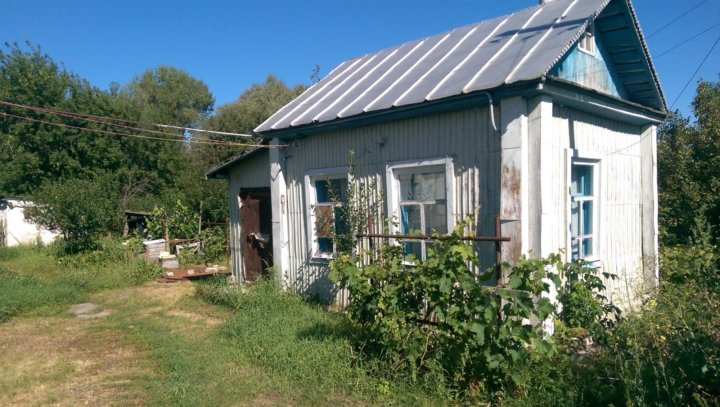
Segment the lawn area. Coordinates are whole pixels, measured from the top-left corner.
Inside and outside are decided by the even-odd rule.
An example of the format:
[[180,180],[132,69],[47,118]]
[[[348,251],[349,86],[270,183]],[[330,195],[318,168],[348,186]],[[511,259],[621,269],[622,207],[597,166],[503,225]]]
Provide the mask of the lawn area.
[[[81,261],[58,261],[46,249],[27,247],[18,249],[0,249],[0,309],[4,309],[4,322],[0,323],[0,405],[166,405],[170,406],[277,405],[306,406],[339,405],[441,405],[448,403],[445,399],[402,381],[373,376],[371,366],[365,366],[352,353],[345,318],[292,295],[282,293],[270,284],[258,284],[246,293],[217,283],[173,283],[141,282],[144,268],[133,260],[106,259],[103,255]],[[81,319],[68,312],[72,304],[91,301],[110,314],[106,317]]]

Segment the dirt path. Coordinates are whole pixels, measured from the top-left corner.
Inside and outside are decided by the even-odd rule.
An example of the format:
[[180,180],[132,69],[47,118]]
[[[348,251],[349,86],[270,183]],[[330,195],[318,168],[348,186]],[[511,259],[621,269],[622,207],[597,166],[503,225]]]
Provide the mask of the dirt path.
[[99,317],[90,318],[72,315],[69,308],[64,315],[52,317],[30,317],[16,318],[0,326],[0,405],[26,406],[45,405],[69,406],[88,405],[148,405],[145,393],[147,383],[160,374],[149,354],[150,349],[131,340],[132,321],[151,319],[168,320],[170,329],[188,335],[200,335],[224,320],[223,311],[207,305],[201,306],[192,297],[195,288],[189,283],[161,284],[153,282],[139,287],[107,291],[93,296],[90,300],[98,307],[90,313],[101,313]]

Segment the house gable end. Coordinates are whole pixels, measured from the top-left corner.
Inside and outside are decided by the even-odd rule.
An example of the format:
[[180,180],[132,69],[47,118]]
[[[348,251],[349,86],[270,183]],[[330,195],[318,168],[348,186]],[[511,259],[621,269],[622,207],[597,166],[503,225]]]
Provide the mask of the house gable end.
[[[587,88],[616,97],[663,112],[667,111],[665,101],[631,4],[625,0],[613,0],[604,9],[561,59],[548,71],[548,76],[566,80]],[[587,44],[586,33],[589,33],[594,48],[589,50],[582,46]]]

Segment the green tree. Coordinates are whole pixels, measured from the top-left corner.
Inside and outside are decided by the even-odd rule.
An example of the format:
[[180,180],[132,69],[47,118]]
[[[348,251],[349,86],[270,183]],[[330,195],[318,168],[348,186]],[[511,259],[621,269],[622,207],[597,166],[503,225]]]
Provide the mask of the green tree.
[[[0,116],[0,160],[3,164],[3,170],[0,174],[0,191],[18,194],[30,194],[46,181],[74,177],[80,178],[92,176],[96,171],[113,171],[120,167],[124,161],[122,141],[115,138],[89,133],[73,128],[62,128],[48,123],[57,123],[82,128],[100,128],[104,126],[73,119],[61,119],[57,116],[4,105],[0,110],[12,116]],[[80,111],[97,115],[115,115],[117,104],[114,97],[94,87],[52,60],[37,47],[28,44],[27,52],[16,44],[5,44],[7,51],[0,50],[0,100],[18,104],[73,111]]]
[[179,126],[197,126],[203,118],[211,113],[214,103],[214,99],[205,83],[193,77],[183,70],[170,66],[160,66],[153,69],[149,69],[134,78],[126,87],[126,91],[141,107],[141,120],[146,122],[168,124]]
[[[207,169],[249,148],[242,146],[225,146],[201,144],[191,144],[192,156],[189,162],[192,167],[178,176],[178,180],[184,187],[172,197],[168,197],[168,201],[182,199],[195,210],[199,210],[202,201],[202,216],[205,221],[222,222],[226,219],[228,211],[227,194],[227,184],[223,181],[204,180],[204,174]],[[305,90],[304,85],[297,85],[291,88],[273,75],[268,75],[265,82],[253,85],[242,93],[236,101],[220,107],[215,115],[208,118],[202,125],[204,129],[218,131],[251,134],[253,129]],[[220,140],[246,144],[257,143],[259,139],[254,139],[196,133],[193,137],[200,139]]]
[[36,223],[54,231],[61,232],[65,241],[67,252],[72,253],[94,249],[98,236],[108,231],[119,231],[120,218],[116,199],[118,186],[116,179],[109,173],[90,179],[73,179],[45,183],[35,194],[36,206],[29,208],[26,215]]
[[697,119],[695,123],[676,112],[661,126],[658,139],[658,181],[659,185],[660,221],[664,242],[669,244],[690,243],[696,224],[708,223],[713,231],[714,237],[718,238],[720,219],[720,84],[716,82],[699,81],[693,104],[693,109]]
[[[203,127],[209,130],[249,134],[260,124],[285,105],[297,97],[307,88],[303,85],[296,85],[292,88],[287,86],[283,81],[271,74],[266,77],[265,82],[254,84],[243,92],[236,101],[219,107],[217,113],[206,121]],[[213,165],[243,151],[244,147],[199,146],[202,158],[206,164]],[[258,141],[250,139],[239,139],[235,137],[212,136],[212,139],[237,142],[252,143]]]

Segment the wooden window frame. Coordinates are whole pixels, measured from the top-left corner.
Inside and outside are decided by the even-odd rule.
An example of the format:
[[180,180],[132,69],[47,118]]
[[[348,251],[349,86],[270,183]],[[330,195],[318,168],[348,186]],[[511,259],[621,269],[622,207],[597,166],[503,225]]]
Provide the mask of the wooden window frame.
[[[569,150],[568,155],[567,178],[566,182],[567,200],[567,241],[566,245],[567,249],[566,255],[568,261],[580,259],[590,262],[596,262],[600,260],[602,247],[601,243],[602,227],[600,222],[602,211],[602,198],[601,194],[602,188],[602,166],[601,155],[595,153],[585,152],[581,152],[577,150]],[[581,202],[592,201],[592,233],[585,235],[572,236],[572,231],[573,227],[572,222],[572,205],[573,201],[580,203]],[[571,192],[572,176],[572,170],[574,166],[587,166],[592,168],[592,195],[588,196],[573,196]],[[578,240],[578,251],[581,251],[580,245],[582,239],[592,237],[591,253],[585,256],[574,257],[572,251],[572,245],[575,240]],[[580,211],[577,217],[582,221],[581,216],[582,212]],[[580,224],[577,229],[580,230]]]
[[305,176],[306,214],[307,243],[310,250],[310,256],[312,261],[321,261],[325,262],[331,260],[334,256],[336,248],[333,243],[333,253],[321,252],[316,231],[316,221],[315,208],[319,205],[337,207],[340,205],[325,202],[321,203],[317,203],[317,191],[314,182],[324,180],[343,179],[350,183],[349,170],[347,167],[336,167],[334,168],[319,169],[308,171]]
[[[402,201],[400,198],[400,183],[398,175],[418,173],[429,168],[436,167],[438,171],[444,173],[445,181],[446,228],[448,232],[452,231],[455,225],[455,178],[453,162],[451,158],[448,157],[444,158],[439,158],[412,160],[389,163],[386,168],[387,202],[389,218],[388,230],[393,234],[405,234],[401,227],[400,216],[400,208],[403,203],[420,205],[430,202],[420,201]],[[421,244],[422,259],[425,260],[427,253],[427,245],[429,242],[418,240]],[[391,244],[399,244],[398,240],[392,239]]]
[[580,38],[578,42],[578,49],[583,52],[593,56],[595,56],[596,51],[596,47],[594,31],[594,25],[590,25]]

